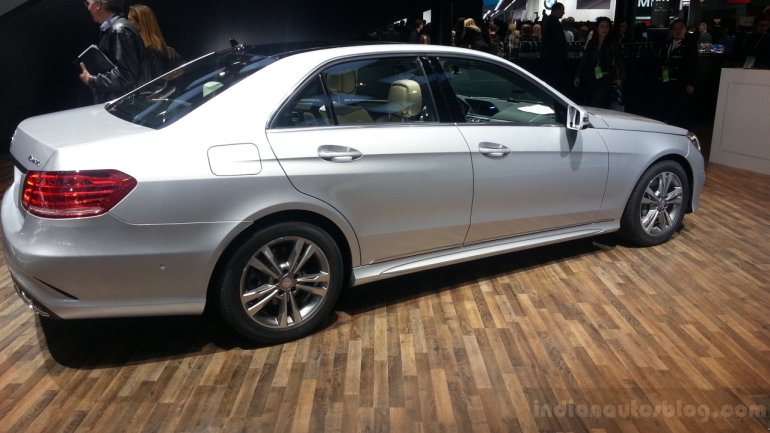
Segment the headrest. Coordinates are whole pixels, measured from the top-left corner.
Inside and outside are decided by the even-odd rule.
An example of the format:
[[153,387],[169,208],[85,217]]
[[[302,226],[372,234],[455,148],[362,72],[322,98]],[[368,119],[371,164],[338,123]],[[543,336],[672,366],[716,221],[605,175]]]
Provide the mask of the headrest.
[[388,110],[392,113],[402,117],[410,117],[418,115],[422,110],[422,103],[421,90],[417,81],[406,79],[396,81],[391,85],[388,96]]
[[344,93],[349,94],[354,93],[356,85],[356,77],[354,71],[350,70],[345,72],[335,73],[328,73],[326,76],[326,83],[329,90],[333,93]]

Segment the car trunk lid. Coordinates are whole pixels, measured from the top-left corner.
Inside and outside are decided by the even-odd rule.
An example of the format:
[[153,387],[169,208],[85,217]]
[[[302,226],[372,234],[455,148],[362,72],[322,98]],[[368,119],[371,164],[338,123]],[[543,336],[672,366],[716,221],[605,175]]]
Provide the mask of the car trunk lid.
[[25,120],[19,124],[12,139],[10,152],[19,167],[25,170],[44,170],[56,151],[65,147],[82,144],[96,140],[106,140],[151,130],[148,128],[133,124],[116,117],[107,112],[102,105],[97,105],[33,117]]

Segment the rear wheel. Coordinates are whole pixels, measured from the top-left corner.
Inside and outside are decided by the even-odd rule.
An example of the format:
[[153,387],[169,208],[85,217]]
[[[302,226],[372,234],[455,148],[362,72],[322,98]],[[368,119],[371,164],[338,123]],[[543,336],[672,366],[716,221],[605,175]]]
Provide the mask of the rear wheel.
[[680,228],[690,195],[690,189],[687,176],[680,164],[673,161],[662,161],[655,164],[644,173],[635,187],[626,206],[621,223],[621,231],[622,235],[633,242],[643,246],[651,246],[666,242]]
[[273,225],[257,232],[240,246],[229,259],[219,283],[219,307],[224,320],[239,333],[252,340],[267,343],[278,343],[302,337],[317,328],[328,316],[337,300],[342,286],[344,269],[339,249],[331,236],[316,226],[299,222],[291,222]]

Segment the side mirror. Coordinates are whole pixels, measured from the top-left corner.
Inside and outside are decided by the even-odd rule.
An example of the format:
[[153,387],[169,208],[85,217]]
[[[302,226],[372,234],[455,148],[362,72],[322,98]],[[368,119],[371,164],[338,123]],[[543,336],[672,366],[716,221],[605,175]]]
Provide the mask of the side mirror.
[[588,122],[587,113],[583,110],[573,105],[569,105],[567,112],[567,120],[566,125],[567,129],[576,130],[581,130],[588,126]]

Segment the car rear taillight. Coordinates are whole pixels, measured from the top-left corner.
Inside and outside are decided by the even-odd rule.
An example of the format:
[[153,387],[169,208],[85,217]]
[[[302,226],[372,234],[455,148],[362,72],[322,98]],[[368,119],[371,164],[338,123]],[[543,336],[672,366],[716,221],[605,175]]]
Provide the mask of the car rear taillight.
[[23,183],[22,204],[25,209],[33,215],[49,218],[73,218],[100,215],[107,212],[121,200],[137,185],[137,181],[132,177],[117,170],[91,170],[87,171],[75,171],[47,172],[31,171],[27,173]]

